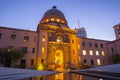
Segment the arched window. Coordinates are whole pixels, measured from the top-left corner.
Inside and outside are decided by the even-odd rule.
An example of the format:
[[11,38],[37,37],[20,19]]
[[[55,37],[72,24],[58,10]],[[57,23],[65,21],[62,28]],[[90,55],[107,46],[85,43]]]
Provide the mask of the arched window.
[[57,42],[62,42],[63,41],[62,38],[63,37],[57,36]]
[[97,65],[101,65],[101,63],[100,59],[97,59]]
[[48,22],[49,20],[47,18],[45,22]]
[[45,36],[43,36],[42,39],[43,43],[45,40]]
[[54,18],[50,18],[52,19],[50,20],[54,22]]
[[91,61],[91,65],[94,65],[94,62],[92,58]]
[[57,22],[60,22],[60,20],[61,19],[57,18]]

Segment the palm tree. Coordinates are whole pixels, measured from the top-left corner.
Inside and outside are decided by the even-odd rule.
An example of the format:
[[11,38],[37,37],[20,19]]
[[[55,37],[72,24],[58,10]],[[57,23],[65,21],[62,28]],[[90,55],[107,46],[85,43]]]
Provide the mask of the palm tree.
[[24,57],[26,54],[21,48],[11,48],[7,47],[5,48],[0,48],[0,63],[4,65],[6,67],[11,67],[11,64],[13,64],[17,61]]

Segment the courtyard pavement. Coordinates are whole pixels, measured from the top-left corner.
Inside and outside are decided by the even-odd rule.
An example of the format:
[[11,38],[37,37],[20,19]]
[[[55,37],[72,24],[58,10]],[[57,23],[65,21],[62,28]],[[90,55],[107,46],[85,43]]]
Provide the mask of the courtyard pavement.
[[102,78],[106,80],[106,79],[109,80],[120,80],[120,64],[116,64],[112,65],[102,66],[99,67],[91,68],[80,70],[75,70],[69,71],[72,73],[81,74],[90,76]]
[[42,76],[52,74],[54,74],[58,72],[48,71],[42,71],[27,69],[22,69],[14,68],[10,68],[0,67],[0,80],[16,80],[20,79],[18,80],[32,77],[38,76]]

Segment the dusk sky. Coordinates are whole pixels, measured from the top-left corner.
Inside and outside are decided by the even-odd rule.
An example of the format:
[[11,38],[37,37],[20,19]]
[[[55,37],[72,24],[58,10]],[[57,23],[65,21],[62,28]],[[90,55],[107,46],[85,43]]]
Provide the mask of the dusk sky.
[[28,30],[36,31],[37,27],[38,24],[46,11],[52,8],[53,5],[57,6],[57,9],[61,10],[64,14],[68,22],[69,27],[73,29],[78,28],[78,22],[79,20],[80,27],[85,27],[85,28],[87,32],[88,38],[100,39],[105,40],[110,40],[110,41],[115,39],[115,35],[114,33],[113,26],[119,23],[120,23],[120,0],[0,0],[0,26],[3,26],[13,28]]

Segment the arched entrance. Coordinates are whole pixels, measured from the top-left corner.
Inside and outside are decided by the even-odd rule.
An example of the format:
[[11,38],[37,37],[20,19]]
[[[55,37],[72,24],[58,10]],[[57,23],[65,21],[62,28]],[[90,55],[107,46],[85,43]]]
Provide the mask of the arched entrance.
[[58,72],[59,71],[63,70],[63,52],[61,50],[57,50],[55,54],[55,68]]

